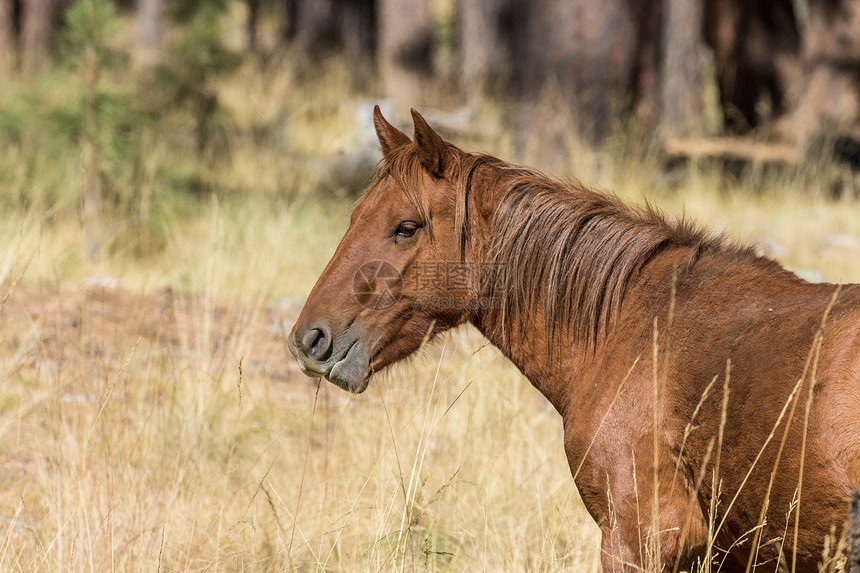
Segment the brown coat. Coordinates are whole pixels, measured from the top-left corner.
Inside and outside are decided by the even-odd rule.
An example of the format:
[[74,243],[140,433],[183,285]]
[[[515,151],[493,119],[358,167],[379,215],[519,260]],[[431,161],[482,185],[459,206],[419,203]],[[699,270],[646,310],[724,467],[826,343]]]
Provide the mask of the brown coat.
[[[468,154],[443,141],[415,112],[415,143],[383,119],[377,108],[375,121],[385,160],[376,179],[356,208],[344,239],[310,295],[288,341],[303,370],[356,392],[364,391],[372,374],[416,351],[427,338],[466,321],[472,323],[512,361],[560,412],[565,427],[565,449],[581,498],[601,529],[605,571],[644,568],[671,571],[707,558],[729,570],[782,558],[802,571],[815,571],[825,534],[844,525],[851,490],[860,485],[860,286],[807,283],[768,259],[682,222],[671,222],[650,208],[632,209],[611,196],[559,181],[488,156]],[[458,272],[457,289],[443,280],[425,281],[428,270],[438,273]]]

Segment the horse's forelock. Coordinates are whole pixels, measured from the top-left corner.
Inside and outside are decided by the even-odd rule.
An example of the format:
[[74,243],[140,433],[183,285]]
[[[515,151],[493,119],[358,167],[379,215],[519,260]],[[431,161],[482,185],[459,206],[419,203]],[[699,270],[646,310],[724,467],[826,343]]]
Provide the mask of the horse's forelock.
[[359,199],[358,205],[381,184],[390,175],[417,211],[422,220],[427,226],[432,238],[433,232],[430,204],[423,187],[422,181],[424,170],[414,146],[410,144],[391,150],[380,163],[372,182],[365,194]]
[[[390,152],[380,164],[373,182],[369,188],[368,193],[387,177],[391,176],[410,202],[418,211],[421,218],[427,226],[432,239],[434,234],[431,204],[431,199],[424,184],[424,178],[427,172],[414,145],[404,145]],[[446,177],[450,178],[455,189],[455,219],[456,239],[462,257],[465,252],[465,246],[468,235],[468,214],[467,199],[473,173],[481,165],[490,161],[501,161],[489,156],[464,153],[454,146],[449,144],[450,152],[447,157],[450,162],[446,170]]]

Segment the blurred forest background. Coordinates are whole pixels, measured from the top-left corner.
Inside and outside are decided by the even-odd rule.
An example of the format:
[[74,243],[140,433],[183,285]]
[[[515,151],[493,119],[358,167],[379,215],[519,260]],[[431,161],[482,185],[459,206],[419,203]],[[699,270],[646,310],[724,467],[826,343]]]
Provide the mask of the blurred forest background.
[[[860,227],[857,166],[860,119],[860,0],[123,0],[0,0],[0,440],[0,571],[415,571],[599,571],[600,532],[579,501],[565,456],[559,416],[510,363],[472,329],[457,329],[405,366],[390,368],[359,397],[303,376],[285,347],[285,336],[346,228],[352,203],[368,182],[380,156],[370,116],[375,103],[394,124],[410,133],[409,107],[416,107],[445,138],[468,150],[479,150],[616,192],[627,202],[643,201],[738,237],[811,281],[860,282]],[[820,570],[832,573],[842,548],[833,540]]]
[[[701,158],[807,167],[838,160],[857,168],[860,146],[860,0],[488,0],[138,0],[0,0],[0,186],[9,205],[49,204],[54,216],[75,208],[84,222],[88,254],[93,258],[104,244],[135,227],[135,248],[156,247],[159,212],[169,198],[181,200],[203,192],[241,192],[290,198],[314,189],[350,195],[363,185],[377,158],[368,115],[372,103],[379,101],[396,123],[412,105],[423,110],[444,135],[462,143],[508,142],[509,157],[561,172],[568,170],[572,147],[605,148],[609,142],[615,155],[656,158],[664,166]],[[270,158],[272,175],[251,185],[238,167],[252,151]],[[856,192],[855,178],[841,171],[834,192]]]

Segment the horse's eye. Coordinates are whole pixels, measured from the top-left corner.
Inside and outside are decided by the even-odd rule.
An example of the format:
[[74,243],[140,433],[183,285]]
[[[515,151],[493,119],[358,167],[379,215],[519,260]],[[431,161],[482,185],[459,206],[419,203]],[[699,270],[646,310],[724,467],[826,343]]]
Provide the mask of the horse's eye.
[[393,234],[395,238],[399,237],[404,238],[413,236],[421,226],[419,223],[412,221],[405,221],[401,222]]

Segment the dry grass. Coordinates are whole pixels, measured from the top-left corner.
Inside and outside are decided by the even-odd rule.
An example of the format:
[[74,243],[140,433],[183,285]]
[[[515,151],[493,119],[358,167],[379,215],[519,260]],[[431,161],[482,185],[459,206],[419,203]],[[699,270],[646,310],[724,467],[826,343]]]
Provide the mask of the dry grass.
[[[35,252],[23,281],[4,307],[0,365],[5,380],[0,397],[3,488],[0,503],[4,543],[0,567],[9,570],[267,570],[294,566],[309,570],[598,570],[598,532],[577,497],[563,453],[560,418],[508,363],[471,331],[458,331],[438,346],[373,384],[365,395],[355,398],[327,384],[319,386],[298,374],[280,342],[301,301],[287,296],[306,292],[334,247],[345,222],[344,209],[332,216],[317,206],[276,213],[247,206],[221,207],[212,203],[205,217],[174,231],[170,248],[159,261],[110,261],[76,268],[65,277],[52,263],[74,248],[74,229],[7,229],[6,290]],[[858,280],[854,252],[836,250],[816,260],[818,245],[830,232],[860,234],[845,205],[812,201],[799,230],[789,226],[803,200],[781,202],[710,195],[703,189],[687,209],[747,233],[761,220],[775,242],[796,247],[787,260],[830,276]],[[148,299],[133,293],[156,290],[170,284],[185,317],[180,325],[149,320],[149,330],[142,329]],[[127,292],[109,304],[81,279],[86,273],[118,275]],[[252,355],[261,345],[276,349],[257,359]]]
[[[560,417],[517,371],[470,329],[458,330],[408,364],[395,368],[358,398],[299,375],[283,345],[284,332],[344,232],[350,205],[344,200],[279,202],[271,199],[287,177],[311,182],[316,176],[298,159],[272,167],[288,150],[258,150],[236,146],[233,161],[212,175],[237,188],[261,188],[260,196],[196,204],[192,215],[166,221],[167,248],[140,259],[118,251],[91,262],[84,256],[76,220],[48,220],[42,210],[7,214],[0,223],[0,298],[8,296],[0,313],[0,569],[13,571],[430,570],[434,571],[599,570],[599,536],[574,487],[563,451]],[[728,185],[708,170],[694,171],[679,190],[667,191],[652,172],[576,153],[570,164],[583,181],[613,188],[630,201],[646,198],[671,212],[683,211],[710,226],[762,244],[793,268],[833,281],[860,281],[860,220],[854,200],[832,201],[770,181],[764,190],[752,190],[748,184]],[[288,81],[277,77],[263,86],[254,74],[224,88],[225,101],[236,107],[236,124],[276,121],[280,94],[289,100],[295,151],[314,159],[348,145],[353,127],[338,127],[329,139],[325,130],[348,121],[340,100],[328,93],[299,106]],[[484,142],[488,151],[511,157],[509,138]],[[166,287],[172,288],[172,311],[159,303]]]
[[[4,487],[0,501],[6,550],[0,553],[3,569],[85,570],[274,569],[290,565],[335,570],[395,569],[403,566],[447,570],[517,568],[596,562],[595,528],[579,505],[561,448],[561,427],[556,414],[499,355],[470,332],[458,332],[433,353],[375,383],[365,396],[354,398],[326,384],[319,387],[298,374],[283,349],[258,356],[261,344],[271,348],[295,318],[297,304],[283,299],[272,313],[272,300],[238,295],[236,290],[262,280],[270,291],[304,290],[310,286],[297,278],[281,284],[273,269],[245,275],[246,285],[234,281],[230,269],[240,259],[253,271],[256,263],[241,254],[260,247],[274,268],[291,260],[289,255],[278,257],[267,225],[287,220],[276,244],[300,243],[306,229],[289,214],[262,223],[260,241],[248,246],[221,223],[221,210],[212,208],[208,256],[176,247],[174,284],[196,290],[191,294],[176,290],[172,298],[179,319],[152,317],[166,315],[163,292],[144,297],[114,287],[72,286],[62,281],[18,285],[3,311],[2,463]],[[310,281],[322,261],[295,258],[293,262]],[[39,273],[44,252],[40,251],[27,273]],[[130,272],[122,284],[133,284],[136,273]],[[11,265],[13,275],[23,269],[19,261]]]

